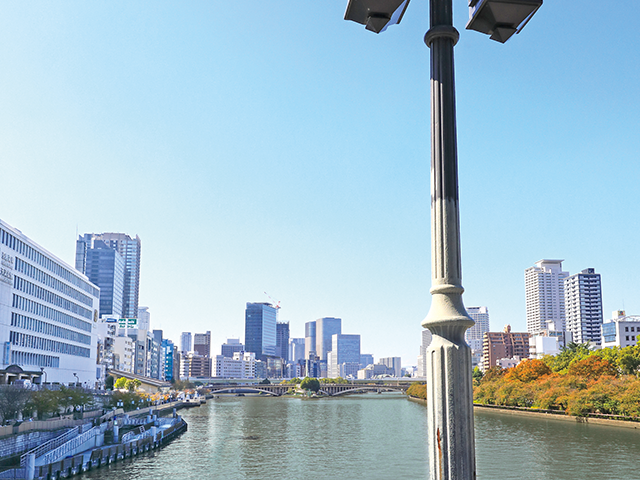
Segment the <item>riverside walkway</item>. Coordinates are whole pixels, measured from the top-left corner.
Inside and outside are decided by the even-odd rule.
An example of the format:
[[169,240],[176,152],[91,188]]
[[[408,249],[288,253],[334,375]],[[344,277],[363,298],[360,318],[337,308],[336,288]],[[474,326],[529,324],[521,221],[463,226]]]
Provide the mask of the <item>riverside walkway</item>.
[[[177,413],[177,409],[192,406],[192,403],[175,402],[158,407],[132,411],[126,414],[121,411],[110,419],[103,422],[97,421],[76,427],[22,455],[19,468],[10,469],[0,473],[0,479],[46,480],[56,478],[63,478],[95,468],[154,449],[168,442],[187,429],[187,424]],[[159,417],[158,412],[170,410],[172,417]]]

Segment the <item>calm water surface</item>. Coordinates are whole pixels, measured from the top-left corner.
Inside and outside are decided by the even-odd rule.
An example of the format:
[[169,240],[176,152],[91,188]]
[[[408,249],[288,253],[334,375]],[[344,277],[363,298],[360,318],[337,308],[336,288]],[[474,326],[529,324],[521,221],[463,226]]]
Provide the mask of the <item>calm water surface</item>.
[[[426,426],[426,407],[397,394],[365,395],[324,399],[233,397],[210,400],[207,405],[180,412],[190,426],[187,432],[167,446],[152,453],[89,472],[78,478],[107,480],[144,479],[287,479],[418,479],[427,477]],[[476,412],[476,452],[479,479],[577,480],[592,479],[611,479],[640,480],[640,431],[580,424],[490,412]]]

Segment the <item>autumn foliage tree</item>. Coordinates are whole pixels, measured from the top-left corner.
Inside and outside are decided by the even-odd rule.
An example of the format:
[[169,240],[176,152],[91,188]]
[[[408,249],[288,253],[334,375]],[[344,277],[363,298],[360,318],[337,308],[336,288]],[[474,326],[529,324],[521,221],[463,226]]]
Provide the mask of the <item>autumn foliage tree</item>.
[[550,374],[551,370],[543,361],[536,359],[525,359],[516,366],[508,370],[505,376],[505,380],[510,381],[519,381],[527,383],[536,380],[542,376]]
[[618,372],[616,368],[607,360],[595,355],[592,355],[588,357],[571,364],[568,369],[568,374],[571,375],[580,376],[592,379],[597,379],[603,375],[616,376]]

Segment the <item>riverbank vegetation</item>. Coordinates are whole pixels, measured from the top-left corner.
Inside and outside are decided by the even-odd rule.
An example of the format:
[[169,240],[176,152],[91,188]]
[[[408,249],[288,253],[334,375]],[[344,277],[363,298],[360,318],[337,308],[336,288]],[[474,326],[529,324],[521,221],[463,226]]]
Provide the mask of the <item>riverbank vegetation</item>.
[[563,411],[570,415],[583,416],[590,414],[602,414],[640,418],[640,380],[638,376],[640,364],[640,346],[595,350],[591,350],[587,344],[571,344],[556,356],[545,356],[542,360],[532,359],[525,360],[515,367],[503,370],[499,367],[492,367],[482,375],[479,371],[474,372],[474,402],[480,404]]
[[426,401],[426,383],[414,382],[408,388],[406,392],[408,396],[421,399]]

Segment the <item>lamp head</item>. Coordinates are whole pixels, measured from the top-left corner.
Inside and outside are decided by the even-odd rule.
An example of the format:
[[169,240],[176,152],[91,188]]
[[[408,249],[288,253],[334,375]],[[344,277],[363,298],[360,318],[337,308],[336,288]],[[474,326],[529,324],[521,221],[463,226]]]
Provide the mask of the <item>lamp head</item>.
[[475,30],[490,35],[490,38],[504,44],[514,33],[520,33],[520,32],[543,3],[543,0],[469,0],[470,14],[470,19],[466,27],[468,30]]
[[378,33],[384,31],[388,26],[400,23],[410,0],[349,0],[344,19],[353,21],[365,25],[366,29]]

